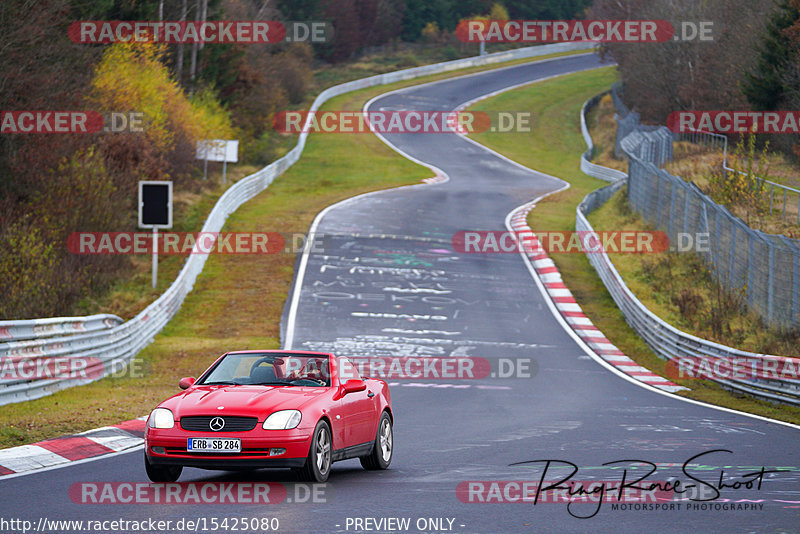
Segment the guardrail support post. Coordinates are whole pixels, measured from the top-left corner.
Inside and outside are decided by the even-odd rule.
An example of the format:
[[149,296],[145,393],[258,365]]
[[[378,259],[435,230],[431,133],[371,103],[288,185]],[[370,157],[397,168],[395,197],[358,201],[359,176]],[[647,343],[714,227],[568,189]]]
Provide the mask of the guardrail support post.
[[[718,237],[720,234],[719,224],[720,220],[720,210],[715,208],[714,212],[715,216],[715,227],[714,225],[715,230],[714,234],[717,238],[716,243],[718,244],[717,251],[717,255],[719,259],[720,265],[723,260],[723,251],[721,251],[721,241]],[[717,269],[718,279],[721,271],[718,267]]]
[[[709,240],[708,259],[709,263],[716,272],[714,261],[714,245],[711,244],[711,235],[708,220],[707,210],[705,202],[701,200],[701,214],[704,225],[705,231],[709,236]],[[714,234],[714,238],[717,238],[716,234]]]
[[773,316],[774,287],[774,246],[772,242],[768,240],[769,252],[769,266],[768,289],[768,321],[772,324]]
[[678,184],[674,183],[671,191],[670,204],[670,213],[668,231],[670,238],[673,238],[674,234],[674,220],[675,200],[677,185]]
[[752,234],[748,234],[749,251],[748,258],[748,277],[747,292],[748,306],[752,307],[754,303],[754,292],[753,288],[754,282],[754,268],[753,264],[754,260],[754,246]]
[[731,237],[730,256],[729,279],[729,283],[732,289],[734,284],[735,266],[735,260],[736,238],[736,228],[735,223],[731,220]]
[[657,217],[657,225],[656,223],[657,228],[661,228],[661,192],[662,186],[661,188],[662,180],[661,173],[658,171],[656,171],[657,187],[656,203]]
[[688,188],[684,190],[685,194],[684,211],[684,217],[683,232],[688,233],[689,212],[690,204],[690,197]]
[[774,187],[771,183],[770,186],[770,206],[769,210],[771,215],[773,211],[773,203],[774,191]]
[[797,248],[794,248],[793,253],[793,278],[792,301],[792,323],[796,325],[800,322],[800,255]]
[[782,219],[785,220],[786,218],[786,213],[787,195],[787,191],[785,188],[783,191],[783,210]]

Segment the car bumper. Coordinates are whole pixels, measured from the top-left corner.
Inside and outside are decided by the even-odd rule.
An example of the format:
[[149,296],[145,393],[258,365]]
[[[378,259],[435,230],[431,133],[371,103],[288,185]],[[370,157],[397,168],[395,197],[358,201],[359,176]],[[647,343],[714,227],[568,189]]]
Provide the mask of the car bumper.
[[[188,432],[177,426],[171,429],[159,429],[147,428],[145,435],[145,454],[152,465],[177,465],[210,469],[237,469],[303,467],[308,455],[313,429],[274,430],[270,431],[264,430],[259,427],[253,430],[239,433],[233,432]],[[198,437],[236,438],[241,439],[242,451],[238,453],[187,452],[187,439]],[[285,449],[285,452],[276,455],[274,449]]]
[[257,458],[259,459],[236,457],[225,458],[191,457],[178,457],[147,454],[148,462],[153,465],[178,466],[215,470],[246,470],[266,468],[301,468],[305,463],[307,458]]

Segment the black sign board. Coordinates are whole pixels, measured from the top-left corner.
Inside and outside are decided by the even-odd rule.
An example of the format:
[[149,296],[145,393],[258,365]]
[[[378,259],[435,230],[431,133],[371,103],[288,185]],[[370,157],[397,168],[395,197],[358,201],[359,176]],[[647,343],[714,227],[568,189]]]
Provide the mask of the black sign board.
[[163,228],[167,229],[172,227],[172,181],[139,181],[139,227],[146,228]]

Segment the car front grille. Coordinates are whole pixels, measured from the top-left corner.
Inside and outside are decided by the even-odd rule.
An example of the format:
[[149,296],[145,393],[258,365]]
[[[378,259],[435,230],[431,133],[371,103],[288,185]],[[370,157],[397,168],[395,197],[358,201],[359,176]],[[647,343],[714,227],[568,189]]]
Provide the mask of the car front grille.
[[253,430],[257,424],[258,419],[253,417],[225,416],[191,416],[181,418],[180,423],[182,429],[189,431],[216,432],[210,426],[211,421],[219,417],[224,421],[224,427],[218,432],[240,432]]

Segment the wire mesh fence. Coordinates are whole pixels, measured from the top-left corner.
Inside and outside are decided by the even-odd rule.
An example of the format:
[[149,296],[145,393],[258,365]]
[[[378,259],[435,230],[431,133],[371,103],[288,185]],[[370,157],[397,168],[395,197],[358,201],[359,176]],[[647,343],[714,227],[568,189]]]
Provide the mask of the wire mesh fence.
[[[800,406],[800,380],[796,379],[800,359],[744,351],[699,338],[676,328],[662,320],[647,308],[628,287],[607,254],[601,251],[586,255],[628,323],[655,353],[675,366],[680,366],[687,362],[720,370],[706,377],[728,389],[772,401]],[[729,226],[720,223],[721,212],[713,209],[712,202],[693,184],[683,182],[671,184],[667,179],[667,187],[657,187],[659,201],[656,205],[656,219],[666,226],[671,236],[689,236],[689,229],[702,228],[709,240],[703,242],[705,251],[703,255],[710,264],[715,257],[730,267],[731,272],[742,271],[741,247],[736,247],[743,223],[734,218]],[[576,210],[576,230],[595,233],[587,216],[608,201],[626,183],[643,202],[651,199],[645,193],[654,185],[641,178],[648,173],[657,180],[662,180],[657,167],[650,163],[630,160],[639,178],[630,182],[624,178],[588,194]],[[791,273],[792,291],[772,294],[775,307],[791,309],[790,317],[798,317],[797,300],[780,300],[787,295],[798,295],[800,275],[800,263],[794,255],[790,258],[773,250],[770,260],[770,242],[756,240],[748,233],[747,262],[761,254],[771,261],[774,273]],[[757,294],[769,293],[769,286],[788,282],[758,275],[749,263],[746,272],[750,288],[748,304],[752,305]],[[750,369],[776,370],[779,366],[792,371],[785,374],[773,372],[747,374],[731,370],[741,364]],[[797,251],[796,243],[782,236],[777,236],[785,245],[785,250]],[[593,146],[590,135],[584,131],[587,147]],[[582,111],[582,124],[587,107],[597,100],[586,102]],[[717,240],[712,244],[710,237],[712,230]],[[594,172],[599,165],[589,169]]]
[[[678,250],[692,250],[703,256],[712,269],[715,278],[734,295],[740,298],[770,325],[788,327],[800,325],[800,241],[750,228],[725,207],[716,203],[695,185],[671,174],[659,167],[672,159],[673,135],[667,128],[637,125],[639,118],[633,111],[623,115],[627,108],[617,108],[619,133],[629,132],[619,139],[617,145],[620,151],[629,158],[628,199],[632,208],[651,224],[668,233],[670,240]],[[699,132],[693,135],[698,142],[712,145],[721,142],[713,137]],[[612,92],[615,102],[621,102],[617,86]]]

